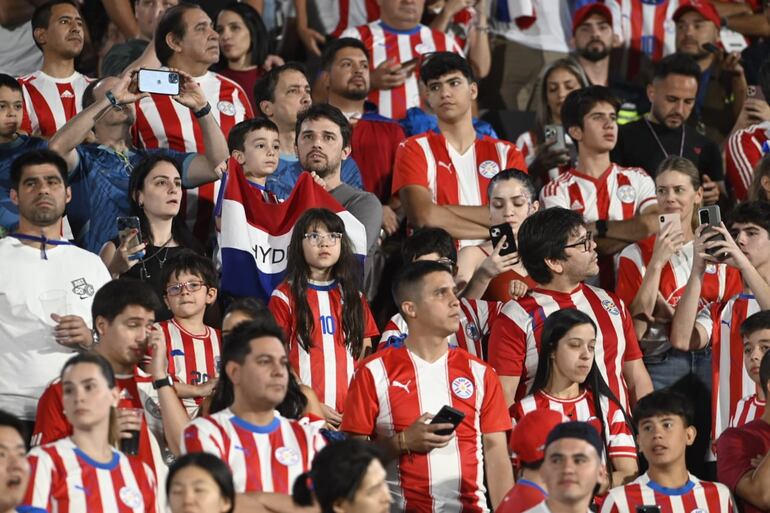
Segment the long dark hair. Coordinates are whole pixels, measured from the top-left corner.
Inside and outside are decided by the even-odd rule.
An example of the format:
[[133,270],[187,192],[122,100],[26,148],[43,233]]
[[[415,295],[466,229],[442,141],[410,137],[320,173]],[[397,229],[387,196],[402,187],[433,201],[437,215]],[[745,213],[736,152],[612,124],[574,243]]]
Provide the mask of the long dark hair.
[[[289,377],[286,395],[282,403],[276,408],[283,417],[293,419],[301,418],[307,406],[308,401],[302,390],[298,381],[290,367],[288,371]],[[225,312],[225,316],[233,312],[239,312],[249,317],[249,321],[255,321],[261,324],[269,324],[274,325],[276,330],[280,331],[271,312],[254,298],[247,297],[239,299],[230,304]],[[225,373],[223,364],[220,374],[220,378],[212,394],[212,398],[208,413],[212,414],[227,408],[232,405],[234,398],[233,385]],[[227,343],[227,337],[224,342]]]
[[[172,164],[181,178],[182,174],[178,163],[171,156],[159,153],[144,157],[134,168],[130,177],[128,191],[131,214],[139,217],[142,235],[152,246],[162,244],[166,241],[156,241],[153,234],[147,217],[142,207],[138,204],[137,197],[139,192],[144,190],[145,180],[150,173],[159,163],[166,162]],[[172,237],[179,246],[190,248],[201,254],[202,248],[185,224],[184,219],[184,212],[180,209],[179,213],[175,216],[172,222]]]
[[354,358],[358,359],[362,352],[364,335],[364,313],[359,290],[361,278],[360,265],[353,252],[351,241],[345,232],[345,227],[341,218],[329,210],[321,208],[308,209],[300,218],[295,225],[288,249],[287,264],[288,273],[286,278],[289,283],[294,303],[294,316],[298,341],[302,348],[308,352],[312,344],[311,335],[315,325],[310,307],[306,299],[310,270],[304,256],[303,246],[304,234],[321,225],[329,231],[342,233],[340,256],[332,268],[331,274],[341,289],[343,309],[342,316],[342,327],[347,347]]
[[[264,63],[268,54],[268,35],[267,30],[260,14],[250,5],[244,2],[233,1],[225,5],[220,12],[225,11],[230,11],[239,15],[249,32],[251,44],[249,51],[251,55],[251,64],[261,67]],[[228,64],[227,59],[221,51],[220,53],[220,59],[217,65],[216,69],[228,69]],[[214,20],[216,26],[217,20]]]
[[295,503],[302,506],[311,506],[315,497],[323,513],[334,513],[334,505],[340,499],[352,501],[361,484],[372,461],[376,459],[382,461],[382,457],[375,445],[370,442],[357,439],[348,439],[325,446],[316,456],[310,471],[303,473],[295,480],[292,491],[292,497]]
[[[587,324],[591,326],[596,334],[596,326],[593,320],[585,313],[575,308],[569,308],[556,311],[548,316],[545,321],[542,329],[539,360],[537,369],[530,394],[534,394],[546,387],[553,370],[551,356],[556,352],[559,342],[566,334],[570,330],[577,326]],[[614,467],[609,456],[608,445],[607,412],[603,411],[601,404],[601,397],[604,396],[616,404],[623,414],[626,422],[633,433],[635,431],[634,426],[629,416],[603,378],[594,358],[589,372],[582,386],[591,393],[595,414],[601,426],[602,439],[607,456],[607,463],[610,480]]]
[[169,468],[165,485],[166,495],[169,496],[173,479],[178,472],[187,467],[197,467],[207,472],[214,481],[219,489],[220,495],[229,500],[230,506],[226,513],[233,513],[235,504],[235,489],[232,474],[228,465],[224,463],[221,459],[209,453],[201,452],[185,454],[174,461]]

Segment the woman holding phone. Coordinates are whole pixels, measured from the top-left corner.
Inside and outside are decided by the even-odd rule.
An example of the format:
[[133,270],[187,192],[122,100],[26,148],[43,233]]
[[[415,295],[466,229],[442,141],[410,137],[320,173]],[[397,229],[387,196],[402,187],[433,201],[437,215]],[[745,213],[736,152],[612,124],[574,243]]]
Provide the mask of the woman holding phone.
[[[634,326],[644,354],[644,359],[655,389],[670,385],[691,372],[695,374],[707,385],[711,382],[710,350],[706,348],[693,358],[688,352],[674,350],[669,343],[669,329],[675,307],[690,276],[693,257],[694,231],[698,224],[697,213],[704,197],[699,171],[692,162],[682,157],[670,156],[660,164],[655,177],[660,227],[660,233],[624,248],[619,258],[616,293],[628,306],[634,320]],[[723,264],[711,264],[705,273],[701,299],[703,303],[723,300],[743,290],[739,271]]]
[[[535,285],[521,263],[516,250],[516,238],[519,226],[530,215],[539,209],[536,189],[529,175],[517,169],[508,169],[500,172],[492,178],[488,186],[488,200],[492,232],[497,226],[501,237],[492,237],[496,244],[489,240],[479,245],[465,247],[458,253],[456,280],[465,297],[471,299],[482,297],[486,300],[495,301],[506,301],[524,294],[528,288]],[[512,236],[512,241],[506,240]]]

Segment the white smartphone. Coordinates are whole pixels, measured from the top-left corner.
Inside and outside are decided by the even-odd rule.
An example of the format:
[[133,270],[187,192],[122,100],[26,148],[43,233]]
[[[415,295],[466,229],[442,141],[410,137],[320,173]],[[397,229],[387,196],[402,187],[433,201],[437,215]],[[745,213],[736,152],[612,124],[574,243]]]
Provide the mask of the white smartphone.
[[180,79],[179,73],[167,70],[158,70],[141,68],[138,73],[138,91],[143,92],[167,95],[179,95]]
[[667,226],[672,225],[675,230],[681,230],[681,222],[680,215],[676,213],[671,213],[667,214],[659,214],[659,233],[662,233]]

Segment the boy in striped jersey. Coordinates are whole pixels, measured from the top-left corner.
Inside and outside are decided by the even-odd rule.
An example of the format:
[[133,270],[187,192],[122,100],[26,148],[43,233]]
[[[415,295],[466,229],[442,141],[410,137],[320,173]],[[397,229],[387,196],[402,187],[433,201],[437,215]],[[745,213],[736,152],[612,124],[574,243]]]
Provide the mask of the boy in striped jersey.
[[[770,308],[770,209],[770,205],[763,202],[741,203],[731,214],[730,232],[723,226],[709,228],[703,225],[697,228],[691,275],[675,310],[670,332],[670,339],[673,347],[682,351],[700,350],[710,345],[712,353],[711,428],[712,441],[716,440],[728,425],[740,399],[755,392],[756,385],[743,365],[744,339],[740,326],[752,313]],[[743,291],[724,302],[715,302],[698,312],[700,294],[707,263],[725,263],[740,270],[744,286]],[[725,256],[720,259],[706,253],[707,249]],[[717,231],[725,240],[713,239]]]
[[633,513],[641,505],[658,505],[658,513],[682,513],[696,511],[707,511],[711,513],[736,513],[736,509],[729,491],[725,485],[716,482],[702,481],[688,472],[685,457],[686,447],[692,445],[695,440],[696,430],[693,424],[693,408],[684,396],[668,389],[661,389],[646,396],[639,401],[634,409],[633,416],[638,431],[637,440],[641,451],[650,465],[648,471],[629,484],[611,489],[602,508],[601,513]]
[[729,427],[739,427],[760,417],[764,413],[766,400],[764,389],[760,381],[760,365],[763,357],[770,347],[770,311],[760,311],[749,316],[741,325],[740,332],[743,337],[743,356],[744,366],[751,380],[757,384],[756,392],[741,399],[738,403],[730,419]]
[[166,263],[162,271],[162,281],[165,285],[164,299],[173,316],[170,320],[163,321],[155,325],[165,336],[168,361],[168,373],[175,382],[174,387],[175,391],[184,404],[190,418],[194,418],[203,399],[211,394],[217,381],[221,347],[221,332],[203,323],[207,307],[215,302],[217,297],[217,274],[210,259],[190,251],[185,251],[177,255]]

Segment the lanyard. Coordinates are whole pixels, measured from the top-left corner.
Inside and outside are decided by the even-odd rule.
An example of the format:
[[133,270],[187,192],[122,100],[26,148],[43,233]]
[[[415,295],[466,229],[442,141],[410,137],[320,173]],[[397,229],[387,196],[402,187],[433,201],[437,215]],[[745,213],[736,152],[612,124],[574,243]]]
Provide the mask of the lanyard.
[[41,236],[36,236],[24,234],[12,233],[10,236],[20,240],[25,240],[30,241],[37,242],[41,244],[40,251],[41,251],[40,255],[42,260],[48,260],[46,250],[46,246],[49,245],[55,246],[60,245],[71,245],[71,243],[67,241],[47,239],[46,237],[41,234]]
[[[647,117],[643,117],[645,123],[659,147],[663,153],[665,158],[669,157],[669,153],[666,150],[658,136]],[[681,129],[681,136],[679,156],[682,158],[685,141],[685,124],[683,121]]]

